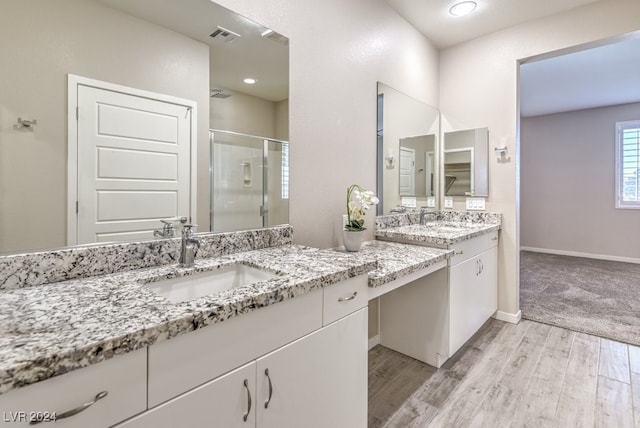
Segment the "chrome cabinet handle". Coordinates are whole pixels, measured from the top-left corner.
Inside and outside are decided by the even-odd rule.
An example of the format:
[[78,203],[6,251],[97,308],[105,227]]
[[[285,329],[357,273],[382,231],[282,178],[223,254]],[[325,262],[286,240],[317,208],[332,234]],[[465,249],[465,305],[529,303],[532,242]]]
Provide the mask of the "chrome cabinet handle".
[[246,389],[248,398],[248,407],[247,411],[243,416],[243,421],[247,421],[249,415],[252,407],[252,402],[251,395],[248,384],[248,380],[246,379],[245,379],[243,384]]
[[[68,418],[82,412],[87,409],[93,405],[98,401],[108,395],[108,391],[101,391],[95,396],[93,400],[82,405],[76,408],[56,415],[56,420]],[[35,425],[44,421],[42,420],[36,420],[29,423],[31,425]]]
[[481,275],[484,269],[484,266],[482,261],[483,260],[479,259],[480,267],[480,273]]
[[267,376],[269,389],[268,397],[264,404],[265,409],[267,409],[272,397],[273,388],[272,387],[272,383],[269,374],[269,368],[265,369],[265,375]]
[[497,241],[498,239],[498,237],[495,237],[490,240],[494,241]]
[[476,271],[475,273],[477,277],[480,273],[480,269],[479,260],[476,260]]
[[460,255],[464,254],[464,251],[460,250],[462,251],[456,251],[455,250],[454,255]]
[[349,301],[355,299],[355,298],[358,293],[357,291],[354,291],[352,295],[348,297],[342,297],[338,298],[338,302],[342,302]]

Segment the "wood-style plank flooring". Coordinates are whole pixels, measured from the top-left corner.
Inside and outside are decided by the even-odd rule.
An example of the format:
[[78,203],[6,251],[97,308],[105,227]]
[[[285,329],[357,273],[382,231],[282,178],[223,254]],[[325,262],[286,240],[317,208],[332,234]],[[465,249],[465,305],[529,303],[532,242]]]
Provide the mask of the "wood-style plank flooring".
[[439,369],[378,345],[369,351],[369,428],[450,427],[585,427],[640,428],[640,348],[633,346],[548,325],[525,320],[516,325],[490,319],[466,345]]

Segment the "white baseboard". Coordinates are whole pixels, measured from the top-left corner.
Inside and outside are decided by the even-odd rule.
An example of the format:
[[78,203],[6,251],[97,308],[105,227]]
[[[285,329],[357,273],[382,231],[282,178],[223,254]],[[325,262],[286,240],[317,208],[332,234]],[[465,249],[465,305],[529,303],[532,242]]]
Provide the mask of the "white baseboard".
[[520,249],[526,251],[559,255],[563,255],[577,257],[605,260],[612,261],[625,262],[629,263],[640,264],[640,258],[636,258],[617,256],[588,253],[560,250],[530,247],[521,246]]
[[368,340],[368,350],[370,350],[377,345],[380,344],[380,336],[379,334],[373,337]]
[[496,311],[496,312],[493,317],[498,320],[511,323],[513,324],[517,324],[520,322],[522,314],[520,309],[516,314],[509,313],[501,311]]

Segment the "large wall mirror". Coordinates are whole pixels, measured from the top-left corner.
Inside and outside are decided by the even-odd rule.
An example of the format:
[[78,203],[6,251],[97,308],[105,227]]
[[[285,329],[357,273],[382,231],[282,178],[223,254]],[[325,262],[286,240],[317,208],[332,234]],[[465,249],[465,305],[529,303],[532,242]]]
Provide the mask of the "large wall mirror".
[[437,208],[439,181],[438,144],[440,132],[440,115],[438,110],[390,87],[380,82],[377,84],[378,104],[377,143],[377,193],[382,202],[377,207],[379,215],[399,211],[404,206],[412,206],[415,199],[415,207],[426,206],[428,200],[434,204],[433,208]]
[[483,128],[454,131],[444,133],[444,178],[443,183],[445,196],[475,196],[484,197],[488,196],[488,128]]
[[[3,0],[0,4],[0,143],[0,254],[89,243],[145,239],[164,236],[162,220],[175,219],[178,230],[181,216],[198,224],[200,232],[244,229],[288,223],[288,107],[289,57],[288,38],[208,0]],[[78,225],[86,218],[94,227],[84,240],[80,232],[74,234],[73,217]],[[85,147],[83,119],[93,126],[88,134],[101,137]],[[106,183],[104,188],[95,185],[85,198],[83,188],[92,181]],[[175,181],[184,192],[163,186]],[[188,145],[176,150],[180,139]],[[153,110],[161,103],[167,110]],[[214,211],[221,226],[216,229]],[[94,110],[84,110],[85,101]],[[147,109],[146,100],[156,103]],[[75,133],[79,141],[70,142]],[[232,218],[243,218],[236,224]]]

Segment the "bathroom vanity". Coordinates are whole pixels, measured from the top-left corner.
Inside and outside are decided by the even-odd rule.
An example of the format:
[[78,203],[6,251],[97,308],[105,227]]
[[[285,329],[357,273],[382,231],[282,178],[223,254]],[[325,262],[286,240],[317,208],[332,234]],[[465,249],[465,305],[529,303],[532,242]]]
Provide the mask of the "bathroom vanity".
[[436,220],[420,225],[417,214],[404,214],[378,217],[377,239],[444,248],[451,251],[445,268],[427,276],[422,276],[406,286],[383,295],[380,300],[380,344],[440,368],[497,310],[497,250],[500,215],[487,213],[459,213],[443,211],[435,212]]
[[[0,301],[8,310],[0,315],[1,342],[0,375],[0,406],[5,412],[2,424],[26,427],[32,419],[58,420],[56,426],[145,426],[252,426],[271,427],[294,426],[366,426],[367,400],[367,273],[376,268],[376,261],[291,244],[289,227],[212,235],[215,247],[203,242],[203,254],[224,253],[197,260],[194,268],[181,268],[172,263],[138,269],[130,265],[127,271],[35,285],[37,274],[3,282]],[[239,264],[270,272],[274,277],[183,302],[172,302],[155,291],[153,285],[165,280],[207,274]],[[74,255],[50,253],[1,258],[0,269],[4,279],[28,265],[48,271],[40,274],[54,276],[57,261]],[[130,244],[102,247],[102,257],[109,259],[110,255]],[[91,258],[95,247],[75,258],[77,271],[83,258]],[[152,263],[148,253],[138,260],[141,265]],[[238,248],[240,243],[253,243],[253,247]]]
[[[216,426],[233,427],[336,426],[365,427],[367,418],[367,342],[368,300],[381,296],[381,343],[438,367],[460,347],[495,310],[497,223],[450,222],[446,226],[416,229],[413,214],[379,218],[378,237],[422,244],[378,241],[367,242],[357,254],[292,245],[290,226],[201,236],[195,267],[183,268],[173,262],[180,243],[178,239],[74,248],[0,258],[0,303],[5,308],[0,315],[0,407],[4,412],[1,424],[26,427],[32,420],[57,421],[57,426],[76,427],[96,426],[145,427],[201,426],[215,422]],[[246,277],[220,281],[224,288],[192,295],[175,294],[172,287],[197,287],[229,272]],[[464,223],[465,229],[448,230]]]

